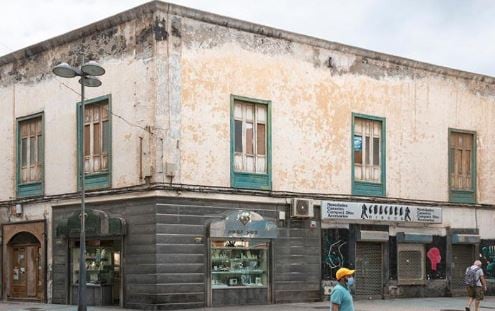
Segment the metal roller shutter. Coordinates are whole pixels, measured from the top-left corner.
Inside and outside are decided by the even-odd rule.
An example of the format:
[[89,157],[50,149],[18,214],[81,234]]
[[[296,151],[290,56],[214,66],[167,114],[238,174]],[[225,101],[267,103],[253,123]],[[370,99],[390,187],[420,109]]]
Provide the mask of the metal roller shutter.
[[356,248],[356,296],[360,296],[368,298],[381,298],[383,293],[383,268],[382,245],[379,243],[357,243]]
[[425,275],[425,265],[424,244],[398,244],[398,259],[397,263],[398,275],[398,280],[399,284],[406,285],[420,285],[424,283]]
[[451,290],[465,290],[464,281],[465,269],[473,263],[474,247],[471,245],[452,245],[453,263],[452,275]]

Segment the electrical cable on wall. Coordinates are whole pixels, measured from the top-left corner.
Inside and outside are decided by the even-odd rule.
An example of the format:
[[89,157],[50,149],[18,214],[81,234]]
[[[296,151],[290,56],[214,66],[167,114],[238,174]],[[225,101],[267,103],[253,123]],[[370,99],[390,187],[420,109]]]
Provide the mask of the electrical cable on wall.
[[[160,139],[164,139],[164,137],[159,135],[157,135],[151,130],[156,130],[163,131],[166,136],[167,131],[168,130],[160,127],[152,126],[154,127],[144,127],[134,123],[108,109],[109,108],[105,108],[109,114],[110,113],[113,117],[114,116],[120,119],[126,123],[130,126],[135,127],[141,129],[149,134],[154,137],[156,137]],[[80,96],[80,93],[69,86],[55,77],[55,78],[59,83],[61,85],[67,88],[76,94]]]

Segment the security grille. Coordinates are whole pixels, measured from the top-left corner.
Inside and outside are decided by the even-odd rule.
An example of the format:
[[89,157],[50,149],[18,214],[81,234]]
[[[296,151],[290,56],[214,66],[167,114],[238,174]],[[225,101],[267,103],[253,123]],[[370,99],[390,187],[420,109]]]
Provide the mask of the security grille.
[[474,251],[473,246],[469,245],[452,245],[453,262],[453,266],[451,288],[455,290],[455,289],[464,290],[465,287],[464,282],[464,277],[466,269],[468,266],[472,265]]
[[398,258],[398,279],[401,284],[416,284],[421,283],[424,279],[425,272],[424,255],[424,246],[421,244],[410,244],[406,245],[399,245]]
[[422,260],[420,251],[401,251],[399,254],[399,272],[400,278],[407,279],[422,279],[421,266],[421,260]]
[[379,243],[357,243],[356,250],[356,295],[359,296],[375,298],[381,298],[383,291],[383,284],[382,280],[383,276],[383,268],[382,245]]

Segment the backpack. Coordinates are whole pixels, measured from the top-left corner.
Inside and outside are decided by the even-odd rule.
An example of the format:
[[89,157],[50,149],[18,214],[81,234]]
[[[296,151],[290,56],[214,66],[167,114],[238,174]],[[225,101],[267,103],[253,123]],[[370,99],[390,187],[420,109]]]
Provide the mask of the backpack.
[[466,272],[464,278],[464,285],[469,286],[473,286],[473,287],[477,286],[478,279],[477,276],[477,272],[478,272],[480,268],[478,267],[475,268],[469,267]]

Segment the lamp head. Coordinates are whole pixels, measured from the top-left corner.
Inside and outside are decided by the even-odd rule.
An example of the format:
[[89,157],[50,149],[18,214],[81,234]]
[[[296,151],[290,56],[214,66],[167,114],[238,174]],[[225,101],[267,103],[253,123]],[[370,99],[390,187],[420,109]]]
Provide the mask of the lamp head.
[[84,76],[79,79],[79,83],[87,87],[98,87],[102,85],[102,83],[98,78],[90,76]]
[[95,61],[90,61],[88,62],[87,62],[81,66],[81,69],[84,74],[92,76],[100,76],[104,74],[106,70]]
[[77,76],[75,75],[79,75],[77,69],[64,62],[55,66],[52,70],[52,72],[56,75],[60,77],[67,78],[71,78]]

